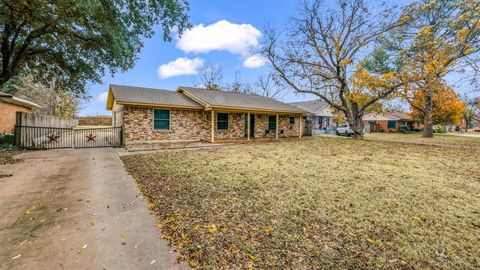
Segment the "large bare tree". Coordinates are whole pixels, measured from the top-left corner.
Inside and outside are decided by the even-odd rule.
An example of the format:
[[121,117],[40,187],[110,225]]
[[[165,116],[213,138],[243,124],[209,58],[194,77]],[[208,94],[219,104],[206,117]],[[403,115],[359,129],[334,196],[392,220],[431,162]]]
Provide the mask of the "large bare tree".
[[380,5],[368,7],[365,0],[351,0],[339,1],[337,6],[331,9],[322,5],[322,1],[318,0],[309,1],[305,0],[297,17],[293,19],[290,29],[284,33],[279,33],[273,29],[267,29],[265,38],[262,45],[261,53],[268,58],[277,74],[287,86],[291,87],[295,92],[312,94],[322,99],[336,110],[342,112],[354,133],[354,138],[363,138],[363,127],[362,116],[371,109],[380,100],[388,97],[405,83],[400,78],[393,70],[379,70],[376,74],[365,69],[362,64],[367,56],[373,52],[376,41],[389,31],[402,25],[409,17],[397,17],[393,9],[388,9]]
[[285,91],[284,93],[283,88],[281,85],[275,77],[274,73],[266,73],[268,74],[258,76],[257,79],[254,84],[256,91],[255,89],[256,94],[263,96],[272,98],[277,99],[282,99],[285,95]]
[[221,90],[223,83],[223,75],[221,67],[217,65],[214,65],[208,64],[201,70],[200,71],[198,75],[198,81],[195,82],[195,86],[211,90]]

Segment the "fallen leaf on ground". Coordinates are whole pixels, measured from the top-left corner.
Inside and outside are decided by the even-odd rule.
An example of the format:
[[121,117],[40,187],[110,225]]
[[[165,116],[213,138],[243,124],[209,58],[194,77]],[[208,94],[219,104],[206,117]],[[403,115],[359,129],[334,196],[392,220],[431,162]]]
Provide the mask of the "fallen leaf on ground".
[[367,238],[367,242],[372,243],[370,244],[374,244],[378,242],[377,240],[369,238]]
[[216,225],[214,224],[213,224],[208,227],[208,231],[211,233],[216,233],[217,231]]
[[82,254],[84,251],[88,246],[86,243],[85,245],[78,249],[77,252],[78,254]]
[[23,241],[19,244],[21,246],[22,245],[28,241],[28,239],[27,239]]
[[31,215],[32,214],[31,210],[27,209],[28,210],[25,210],[24,214],[27,215]]
[[127,237],[126,236],[126,234],[127,233],[124,232],[120,233],[120,236],[123,238]]
[[14,260],[20,257],[22,255],[20,254],[16,256],[11,259]]
[[265,226],[264,231],[267,235],[269,235],[273,232],[273,228],[271,227],[266,227]]

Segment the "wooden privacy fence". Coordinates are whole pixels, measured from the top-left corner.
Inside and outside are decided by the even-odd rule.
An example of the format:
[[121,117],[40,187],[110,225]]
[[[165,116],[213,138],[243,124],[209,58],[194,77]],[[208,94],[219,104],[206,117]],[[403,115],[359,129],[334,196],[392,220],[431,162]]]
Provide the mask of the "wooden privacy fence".
[[65,128],[70,128],[74,127],[78,125],[78,119],[66,119],[54,116],[35,114],[28,113],[24,112],[16,112],[16,126],[44,127]]

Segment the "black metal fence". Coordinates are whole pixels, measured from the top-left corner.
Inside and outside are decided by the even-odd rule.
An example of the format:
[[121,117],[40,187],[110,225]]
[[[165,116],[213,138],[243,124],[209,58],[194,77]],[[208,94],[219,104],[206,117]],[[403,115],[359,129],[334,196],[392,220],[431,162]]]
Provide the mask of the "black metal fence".
[[27,149],[47,149],[70,148],[84,148],[107,147],[117,147],[123,145],[123,135],[121,127],[97,128],[80,129],[68,128],[36,127],[37,126],[15,126],[15,145],[20,148]]

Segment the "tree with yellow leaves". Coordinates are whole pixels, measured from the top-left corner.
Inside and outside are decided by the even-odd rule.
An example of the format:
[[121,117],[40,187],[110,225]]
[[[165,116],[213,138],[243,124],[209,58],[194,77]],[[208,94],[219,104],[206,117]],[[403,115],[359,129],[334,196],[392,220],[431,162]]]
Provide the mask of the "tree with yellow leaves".
[[399,27],[409,20],[408,16],[399,16],[395,12],[395,7],[368,5],[366,0],[342,0],[336,8],[332,9],[322,5],[322,1],[318,0],[309,1],[305,0],[297,18],[293,19],[290,31],[280,35],[273,29],[267,29],[261,48],[261,52],[270,62],[281,81],[296,92],[312,94],[322,99],[335,110],[343,114],[350,127],[354,132],[354,138],[363,138],[363,115],[378,108],[378,101],[388,97],[397,91],[405,83],[401,76],[396,70],[389,68],[384,68],[376,72],[367,72],[364,66],[366,57],[372,53],[375,43],[384,35],[390,31]]
[[[431,116],[433,125],[457,125],[461,123],[462,119],[462,114],[466,108],[466,104],[459,100],[459,95],[450,87],[443,85],[438,87],[439,88],[432,92],[432,114]],[[425,91],[416,91],[413,99],[411,100],[410,104],[412,111],[411,115],[415,119],[423,121],[426,114],[423,110],[427,101],[425,94]]]
[[476,0],[421,0],[406,7],[403,12],[412,18],[401,27],[394,30],[386,43],[390,51],[396,51],[399,65],[398,69],[408,84],[403,87],[403,98],[408,101],[416,113],[420,114],[424,122],[424,137],[433,137],[433,126],[439,118],[450,119],[451,115],[447,114],[443,116],[439,115],[450,110],[440,107],[438,99],[448,92],[445,102],[451,106],[453,111],[458,111],[458,103],[454,102],[458,97],[453,98],[452,90],[446,86],[445,78],[451,73],[464,68],[468,65],[476,67],[479,60],[480,42],[480,3]]

